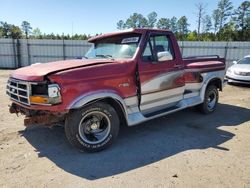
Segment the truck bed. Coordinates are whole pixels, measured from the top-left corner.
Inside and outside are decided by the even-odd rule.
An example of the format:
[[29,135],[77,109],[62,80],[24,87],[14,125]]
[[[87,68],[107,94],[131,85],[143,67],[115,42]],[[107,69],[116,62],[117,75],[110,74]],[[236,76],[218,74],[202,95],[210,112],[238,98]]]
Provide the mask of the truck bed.
[[183,59],[185,67],[185,69],[199,69],[199,71],[203,71],[202,72],[206,70],[207,71],[212,70],[210,71],[218,70],[222,69],[221,70],[225,69],[225,59],[220,57],[216,55],[211,55],[207,56],[196,56],[184,57]]

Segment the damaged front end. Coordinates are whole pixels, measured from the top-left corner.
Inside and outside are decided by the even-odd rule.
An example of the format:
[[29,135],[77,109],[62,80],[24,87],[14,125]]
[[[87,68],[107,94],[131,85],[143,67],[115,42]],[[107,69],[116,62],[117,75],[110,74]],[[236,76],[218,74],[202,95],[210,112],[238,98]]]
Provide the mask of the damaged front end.
[[18,116],[19,114],[24,115],[25,115],[24,124],[27,127],[38,125],[44,125],[50,127],[54,126],[55,125],[64,125],[65,118],[66,112],[59,112],[61,113],[48,111],[40,110],[30,110],[18,105],[14,103],[12,103],[9,108],[9,112]]
[[[33,125],[43,125],[52,126],[64,122],[66,112],[57,112],[46,110],[41,109],[45,106],[51,106],[59,104],[62,102],[62,96],[61,98],[60,88],[58,84],[50,82],[47,78],[45,81],[36,82],[20,80],[12,78],[10,78],[7,83],[6,92],[9,96],[12,101],[13,101],[9,109],[10,113],[20,114],[25,115],[24,124],[27,127]],[[31,108],[29,108],[33,106],[40,106],[41,110],[34,110]]]

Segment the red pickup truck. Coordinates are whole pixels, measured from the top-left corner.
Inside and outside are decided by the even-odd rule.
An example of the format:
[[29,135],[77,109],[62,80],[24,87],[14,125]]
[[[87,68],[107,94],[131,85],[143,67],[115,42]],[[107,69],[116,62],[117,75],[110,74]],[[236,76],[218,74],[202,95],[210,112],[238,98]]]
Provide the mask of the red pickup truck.
[[222,90],[224,84],[225,66],[225,60],[215,55],[209,56],[192,57],[182,58],[176,38],[171,31],[151,29],[132,29],[101,35],[88,39],[93,45],[84,58],[79,59],[37,64],[15,70],[11,75],[7,84],[7,92],[12,102],[10,109],[10,113],[20,113],[26,116],[24,122],[26,126],[37,124],[54,124],[63,123],[65,127],[65,133],[70,143],[81,150],[89,152],[99,151],[111,145],[117,137],[121,123],[132,126],[154,118],[175,112],[185,108],[195,106],[206,114],[213,112],[216,108],[218,100],[218,90]]

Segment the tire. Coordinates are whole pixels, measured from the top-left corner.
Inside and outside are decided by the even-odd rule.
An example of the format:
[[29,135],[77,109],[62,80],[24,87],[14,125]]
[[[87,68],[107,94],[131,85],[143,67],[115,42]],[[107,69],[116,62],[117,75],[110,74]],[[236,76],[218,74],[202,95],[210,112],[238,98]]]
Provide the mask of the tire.
[[119,123],[119,118],[114,108],[110,105],[102,102],[98,102],[87,106],[80,109],[71,111],[66,117],[65,128],[65,132],[66,136],[70,143],[81,151],[88,152],[95,152],[100,151],[107,148],[114,142],[118,135],[119,131],[120,121]]
[[197,108],[200,112],[204,114],[208,114],[213,113],[216,109],[219,97],[218,90],[216,86],[214,85],[209,85],[206,90],[205,93],[203,104],[202,102],[201,104],[197,106]]

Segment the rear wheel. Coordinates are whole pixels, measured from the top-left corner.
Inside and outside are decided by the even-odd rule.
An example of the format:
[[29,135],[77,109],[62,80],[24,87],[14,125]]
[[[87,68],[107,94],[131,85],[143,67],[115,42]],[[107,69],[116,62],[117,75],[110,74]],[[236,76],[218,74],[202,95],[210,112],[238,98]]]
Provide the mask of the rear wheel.
[[208,114],[214,112],[217,106],[218,101],[219,97],[218,90],[216,86],[214,85],[209,85],[206,90],[204,98],[204,102],[201,104],[197,106],[198,110],[203,113],[206,114]]
[[119,129],[119,119],[117,114],[113,107],[106,103],[98,102],[74,111],[70,112],[66,119],[65,126],[65,132],[68,139],[71,144],[79,149],[83,151],[90,152],[94,152],[102,150],[106,148],[112,144],[118,135]]

